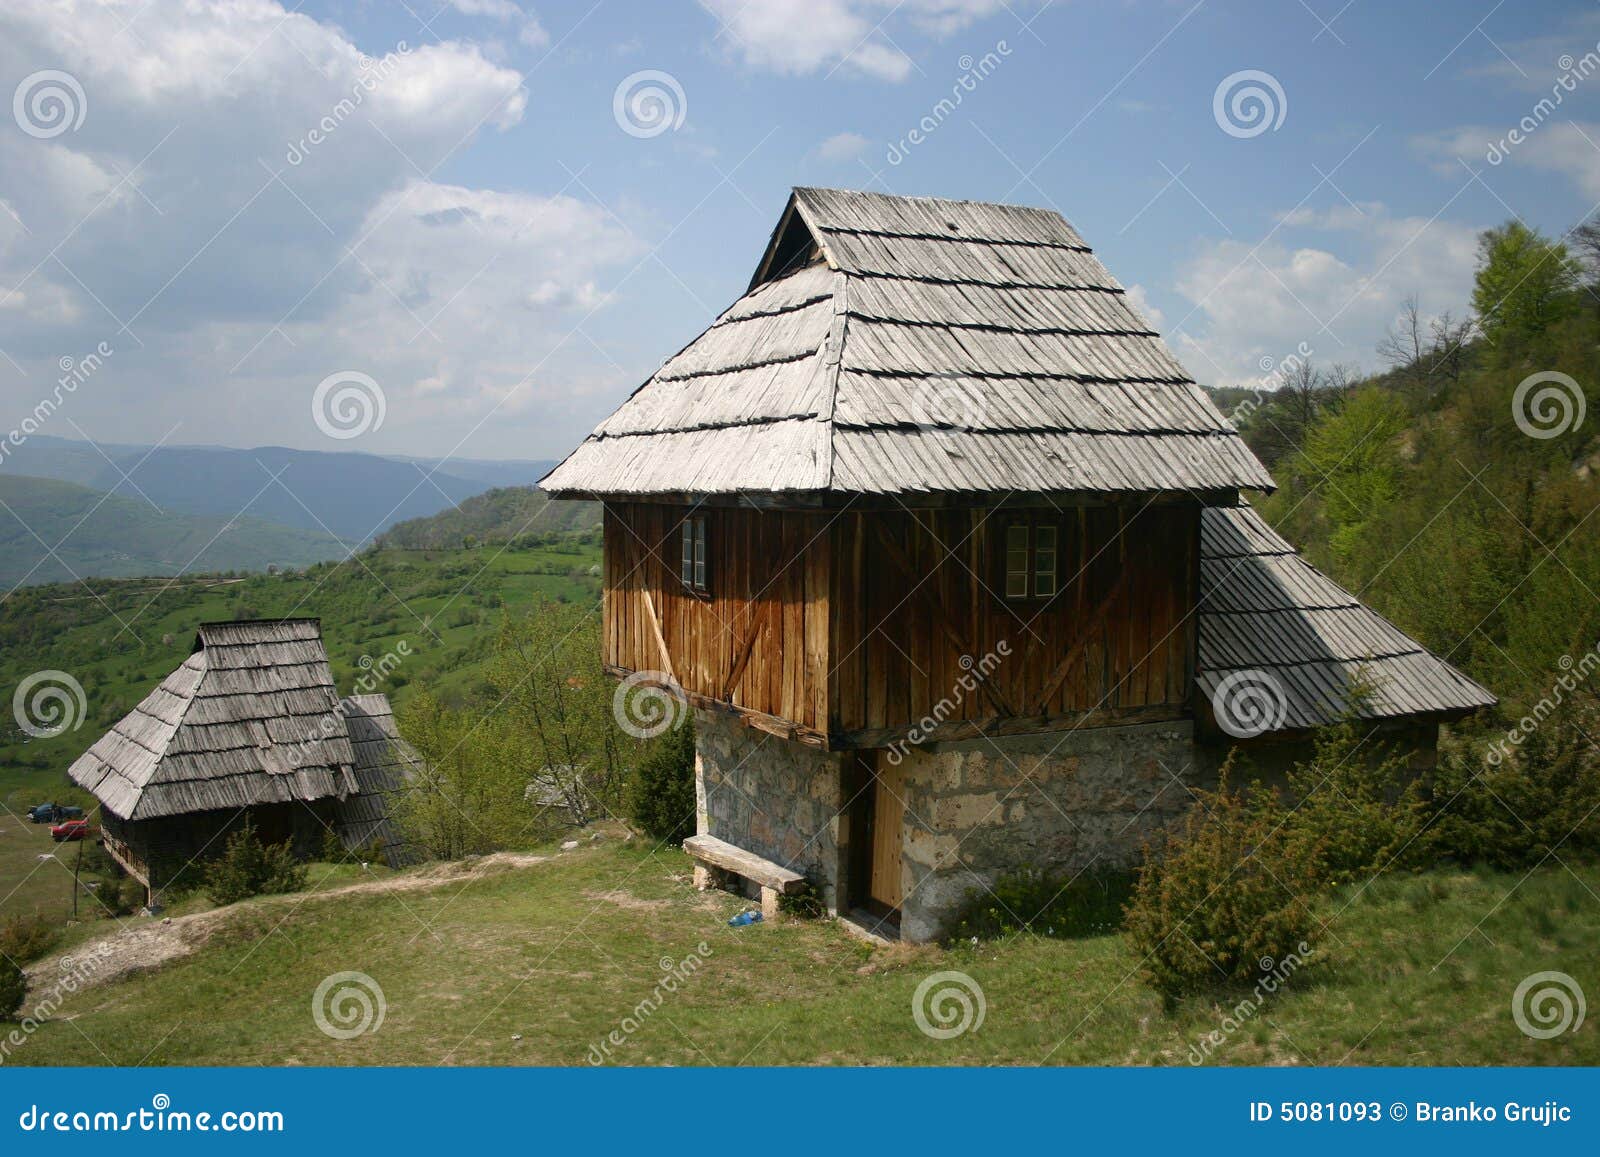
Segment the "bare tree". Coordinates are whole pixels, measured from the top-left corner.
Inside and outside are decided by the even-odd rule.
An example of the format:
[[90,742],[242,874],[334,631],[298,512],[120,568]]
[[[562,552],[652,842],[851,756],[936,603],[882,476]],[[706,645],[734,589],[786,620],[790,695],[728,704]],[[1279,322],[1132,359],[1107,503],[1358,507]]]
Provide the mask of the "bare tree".
[[1461,377],[1467,344],[1474,335],[1475,328],[1471,318],[1456,319],[1448,310],[1430,323],[1430,336],[1427,354],[1429,391],[1455,386]]
[[1381,358],[1401,373],[1407,385],[1420,386],[1428,373],[1423,363],[1428,346],[1427,330],[1416,295],[1410,295],[1404,301],[1397,317],[1377,344],[1376,351]]

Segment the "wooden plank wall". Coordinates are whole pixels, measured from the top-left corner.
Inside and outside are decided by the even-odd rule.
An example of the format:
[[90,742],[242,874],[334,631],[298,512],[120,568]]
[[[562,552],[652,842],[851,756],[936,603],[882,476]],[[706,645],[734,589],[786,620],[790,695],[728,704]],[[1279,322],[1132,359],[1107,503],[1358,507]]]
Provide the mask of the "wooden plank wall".
[[[606,596],[604,612],[605,662],[628,671],[669,671],[685,690],[800,725],[821,734],[827,729],[830,514],[703,507],[692,512],[707,519],[708,598],[686,591],[679,577],[681,523],[690,508],[652,503],[607,503],[604,521]],[[665,661],[657,637],[658,627],[667,651]],[[730,691],[728,682],[738,666],[738,676]]]
[[[1006,513],[987,510],[846,513],[833,527],[833,730],[835,734],[898,728],[918,721],[952,693],[964,671],[963,655],[977,663],[1004,639],[1011,649],[987,683],[993,693],[967,693],[949,719],[1048,718],[1089,711],[1104,712],[1107,721],[1139,714],[1176,717],[1187,711],[1193,661],[1199,506],[1187,505],[1076,508],[1049,514],[1059,527],[1061,592],[1049,602],[1004,600],[997,559]],[[1087,640],[1052,693],[1052,676],[1083,635]],[[1093,614],[1116,584],[1126,584],[1101,619]]]

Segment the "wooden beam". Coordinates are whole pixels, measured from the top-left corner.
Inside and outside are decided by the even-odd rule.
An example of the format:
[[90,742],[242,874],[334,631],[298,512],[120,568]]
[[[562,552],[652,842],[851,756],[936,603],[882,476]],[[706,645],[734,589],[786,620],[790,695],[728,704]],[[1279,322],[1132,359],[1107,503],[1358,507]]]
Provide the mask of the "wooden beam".
[[[828,738],[824,732],[778,716],[739,706],[686,689],[674,682],[670,684],[658,683],[697,708],[733,716],[749,726],[775,736],[825,750],[830,750]],[[622,679],[640,673],[635,671],[605,663],[604,671],[612,677]]]
[[[879,543],[910,586],[911,590],[923,598],[932,611],[936,622],[958,650],[971,657],[975,664],[979,657],[974,649],[964,637],[935,590],[930,590],[926,575],[919,579],[911,561],[880,520],[871,520]],[[1016,715],[1001,692],[988,678],[979,681],[980,689],[1002,715]]]
[[726,681],[721,698],[731,703],[734,691],[753,653],[754,646],[762,633],[767,627],[771,612],[770,608],[776,605],[776,599],[769,599],[760,603],[757,610],[751,615],[751,622],[745,638],[738,646],[735,662]]
[[642,582],[640,587],[648,621],[662,658],[662,670],[673,682],[677,682],[670,655],[662,630],[654,602],[647,584]]
[[[1175,721],[1189,718],[1186,708],[1179,703],[1134,707],[1116,707],[1036,717],[998,716],[976,720],[948,720],[925,732],[919,729],[917,746],[990,738]],[[834,733],[829,736],[830,750],[853,750],[882,749],[907,740],[908,727],[867,729]]]

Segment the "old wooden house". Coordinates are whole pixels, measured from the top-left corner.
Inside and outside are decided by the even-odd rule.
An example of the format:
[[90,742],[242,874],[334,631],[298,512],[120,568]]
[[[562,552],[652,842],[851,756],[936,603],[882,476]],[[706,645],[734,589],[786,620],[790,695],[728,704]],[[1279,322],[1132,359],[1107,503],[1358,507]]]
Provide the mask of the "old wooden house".
[[381,844],[389,856],[398,854],[398,841],[387,821],[386,797],[401,786],[414,755],[398,741],[387,701],[381,694],[338,698],[317,619],[202,623],[189,658],[69,767],[69,777],[98,798],[102,838],[107,852],[153,895],[183,875],[224,849],[227,834],[249,820],[265,842],[289,841],[302,856],[318,851],[331,831],[352,849]]
[[[1011,206],[805,188],[794,190],[745,295],[648,380],[541,483],[552,495],[605,501],[604,661],[612,674],[668,687],[695,707],[699,817],[690,850],[708,870],[732,871],[776,893],[808,877],[835,913],[869,912],[910,940],[931,937],[969,894],[1022,864],[1053,871],[1130,861],[1154,829],[1180,813],[1228,740],[1296,736],[1354,706],[1418,749],[1431,749],[1438,722],[1492,702],[1489,695],[1316,572],[1243,503],[1241,491],[1271,489],[1273,481],[1073,228],[1055,212]],[[1242,700],[1243,726],[1227,716],[1244,674],[1268,688]],[[1378,689],[1352,706],[1347,693],[1357,677]]]

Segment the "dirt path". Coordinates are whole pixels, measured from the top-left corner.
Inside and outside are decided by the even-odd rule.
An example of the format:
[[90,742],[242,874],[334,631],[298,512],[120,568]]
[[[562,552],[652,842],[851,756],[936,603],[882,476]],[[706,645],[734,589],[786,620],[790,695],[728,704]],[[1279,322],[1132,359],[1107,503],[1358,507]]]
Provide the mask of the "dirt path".
[[32,993],[50,986],[59,978],[73,977],[76,992],[110,983],[137,972],[154,969],[198,951],[241,910],[258,911],[284,908],[357,894],[414,892],[467,882],[491,874],[531,867],[553,858],[546,855],[502,852],[460,861],[433,864],[398,875],[311,892],[268,897],[190,915],[160,919],[137,917],[122,919],[112,933],[77,945],[67,952],[50,954],[25,970]]

